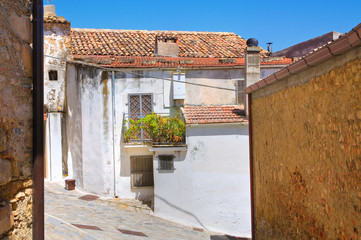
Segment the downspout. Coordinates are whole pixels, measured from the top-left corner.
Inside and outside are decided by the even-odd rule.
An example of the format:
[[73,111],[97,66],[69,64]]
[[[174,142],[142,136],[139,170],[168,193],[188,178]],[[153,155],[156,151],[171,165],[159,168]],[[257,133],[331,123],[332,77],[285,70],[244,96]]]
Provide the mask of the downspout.
[[43,0],[33,0],[33,9],[32,13],[33,21],[32,20],[33,28],[33,54],[32,59],[33,65],[32,69],[33,77],[33,178],[34,190],[33,213],[33,239],[40,240],[44,240],[44,125],[44,118],[43,107],[44,103],[43,96],[43,73],[44,69],[43,62],[44,58],[43,35]]
[[112,73],[112,113],[113,131],[113,163],[114,187],[114,197],[117,197],[117,186],[116,169],[116,165],[115,148],[116,139],[115,141],[116,132],[115,134],[116,126],[116,120],[115,101],[115,74],[113,70]]
[[252,95],[250,92],[248,95],[248,111],[249,131],[249,152],[250,160],[249,158],[250,174],[250,184],[251,204],[251,231],[252,239],[254,240],[255,238],[255,218],[254,213],[255,215],[254,208],[254,198],[253,179],[253,149],[252,130],[252,111],[251,107],[252,101]]

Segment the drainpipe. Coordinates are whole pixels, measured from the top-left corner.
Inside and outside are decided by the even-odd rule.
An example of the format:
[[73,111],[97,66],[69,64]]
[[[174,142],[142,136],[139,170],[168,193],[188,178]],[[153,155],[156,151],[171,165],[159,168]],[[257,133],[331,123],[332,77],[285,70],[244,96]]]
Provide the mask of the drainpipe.
[[251,204],[251,229],[252,239],[255,239],[255,221],[254,202],[254,198],[253,179],[253,149],[252,130],[252,110],[251,112],[252,96],[250,92],[248,95],[248,111],[249,131],[249,152],[250,160],[249,158],[250,174],[250,184]]
[[115,139],[116,133],[115,134],[116,126],[116,120],[115,101],[115,74],[113,70],[112,73],[112,111],[113,133],[113,165],[114,183],[114,197],[117,197],[117,184],[116,169],[116,165],[115,148],[115,143],[116,143]]
[[40,240],[44,240],[44,125],[44,118],[43,107],[44,103],[43,96],[43,73],[44,69],[43,64],[43,57],[44,53],[43,44],[43,0],[33,0],[33,9],[32,13],[33,19],[33,55],[32,57],[33,65],[32,69],[33,73],[33,177],[34,191],[33,214],[33,239]]

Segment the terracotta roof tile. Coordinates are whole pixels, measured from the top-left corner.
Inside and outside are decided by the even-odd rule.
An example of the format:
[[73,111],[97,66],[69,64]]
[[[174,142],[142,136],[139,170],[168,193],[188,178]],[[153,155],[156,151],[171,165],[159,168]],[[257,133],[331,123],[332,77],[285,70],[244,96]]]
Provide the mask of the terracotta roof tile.
[[44,18],[44,23],[69,23],[69,21],[68,21],[63,17],[59,16],[59,17],[55,15],[45,15]]
[[248,94],[258,89],[266,86],[282,79],[290,75],[295,74],[308,68],[315,66],[343,53],[361,45],[361,23],[354,28],[349,32],[345,34],[340,36],[337,40],[332,41],[327,44],[320,47],[316,49],[312,52],[290,65],[261,80],[266,82],[266,85],[259,85],[256,83],[252,85],[247,87],[244,91]]
[[231,105],[229,106],[185,106],[182,110],[185,116],[186,124],[202,124],[223,123],[246,123],[248,122],[245,116],[245,113],[242,106]]
[[72,55],[104,55],[125,56],[154,57],[155,37],[173,37],[178,39],[179,47],[179,57],[192,57],[207,58],[211,57],[222,58],[237,58],[244,57],[244,50],[246,46],[246,40],[233,33],[198,32],[164,31],[116,30],[73,29],[72,30]]
[[[220,67],[245,66],[245,58],[238,58],[230,59],[233,61],[220,61],[220,58],[204,58],[182,57],[139,57],[127,56],[123,57],[115,56],[93,56],[73,55],[74,60],[100,65],[104,67],[111,67],[134,68],[156,68],[161,67],[166,68],[189,67]],[[261,62],[261,65],[286,65],[292,63],[292,59],[285,58],[281,61],[265,62]]]
[[[153,67],[176,67],[180,66],[189,67],[235,66],[244,66],[245,62],[244,57],[246,45],[246,40],[233,33],[211,32],[159,31],[133,30],[74,29],[72,29],[71,38],[71,52],[74,58],[78,60],[93,62],[102,61],[106,58],[114,59],[109,63],[100,65],[110,67],[148,68]],[[174,58],[170,57],[161,57],[155,56],[155,44],[156,38],[163,38],[166,37],[176,38],[179,46],[179,57]],[[269,58],[266,51],[262,49],[261,54],[262,57],[261,64],[266,65],[272,65],[277,64],[284,65],[292,63],[292,59],[284,58]]]

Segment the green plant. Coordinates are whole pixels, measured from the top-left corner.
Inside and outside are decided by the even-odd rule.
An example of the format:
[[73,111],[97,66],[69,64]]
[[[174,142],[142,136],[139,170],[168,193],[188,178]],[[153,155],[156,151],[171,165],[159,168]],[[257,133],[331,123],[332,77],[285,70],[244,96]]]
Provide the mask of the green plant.
[[144,132],[153,139],[154,142],[163,142],[176,143],[184,141],[185,131],[185,124],[179,116],[169,117],[171,116],[163,116],[152,113],[137,121],[133,120],[129,120],[130,125],[128,129],[126,129],[124,137],[126,141],[135,140],[140,139],[140,129],[143,129]]
[[137,121],[130,118],[128,122],[126,119],[125,124],[129,123],[129,128],[125,127],[125,131],[124,138],[127,142],[132,140],[136,140],[139,139],[140,133],[140,128],[141,120],[137,120]]

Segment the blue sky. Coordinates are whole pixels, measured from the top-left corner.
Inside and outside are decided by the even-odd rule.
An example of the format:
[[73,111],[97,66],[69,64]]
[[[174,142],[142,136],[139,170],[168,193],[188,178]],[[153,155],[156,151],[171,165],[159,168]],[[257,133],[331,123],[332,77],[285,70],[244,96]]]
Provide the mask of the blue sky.
[[200,31],[233,32],[246,39],[253,37],[258,39],[261,47],[266,48],[266,42],[273,42],[273,50],[277,51],[295,44],[331,31],[347,32],[361,22],[361,0],[331,0],[327,1],[321,0],[277,0],[273,1],[237,0],[184,0],[180,1],[164,0],[83,0],[52,0],[55,4],[57,14],[71,21],[72,27],[79,28],[92,28],[115,29]]

